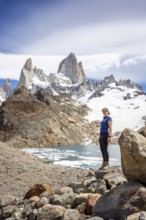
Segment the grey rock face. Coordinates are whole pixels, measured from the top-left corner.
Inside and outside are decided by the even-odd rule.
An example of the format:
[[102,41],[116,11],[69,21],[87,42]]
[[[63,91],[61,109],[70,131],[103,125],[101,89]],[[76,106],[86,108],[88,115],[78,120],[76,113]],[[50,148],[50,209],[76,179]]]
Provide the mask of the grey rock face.
[[140,90],[142,92],[144,92],[142,88],[142,87],[137,84],[133,82],[129,79],[127,80],[119,80],[118,85],[119,86],[125,86],[129,88],[132,88]]
[[14,91],[10,84],[10,79],[6,79],[4,86],[3,84],[3,89],[6,93],[7,97],[10,97],[13,93]]
[[49,86],[49,82],[48,77],[44,72],[43,70],[36,67],[35,66],[33,70],[33,67],[31,58],[28,58],[24,66],[21,71],[18,87],[19,88],[23,86],[27,88],[29,90],[31,90],[31,93],[35,93],[36,89],[36,86],[40,86],[42,88],[47,88],[45,87]]
[[34,67],[33,72],[34,72],[34,76],[36,76],[40,81],[44,82],[49,83],[48,80],[49,82],[48,77],[44,72],[43,70],[36,67]]
[[70,78],[73,84],[77,83],[81,83],[85,78],[85,75],[82,64],[80,61],[78,64],[77,59],[74,53],[71,53],[71,54],[61,62],[58,69],[58,73],[62,73],[69,78]]
[[34,76],[32,62],[31,58],[27,59],[27,60],[24,66],[21,71],[19,82],[18,87],[24,86],[25,87],[28,89],[31,89],[32,87],[32,77]]

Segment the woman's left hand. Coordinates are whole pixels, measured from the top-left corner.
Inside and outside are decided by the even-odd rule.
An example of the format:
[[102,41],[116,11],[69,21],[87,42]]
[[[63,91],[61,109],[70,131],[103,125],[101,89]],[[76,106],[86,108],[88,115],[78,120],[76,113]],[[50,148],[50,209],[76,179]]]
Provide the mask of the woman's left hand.
[[111,137],[108,137],[108,140],[107,140],[109,144],[111,141]]

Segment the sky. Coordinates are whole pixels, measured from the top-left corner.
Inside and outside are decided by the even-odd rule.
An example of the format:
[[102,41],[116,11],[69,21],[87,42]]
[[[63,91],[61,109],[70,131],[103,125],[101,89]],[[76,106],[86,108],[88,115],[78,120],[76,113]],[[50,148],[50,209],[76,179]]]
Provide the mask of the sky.
[[34,66],[42,68],[47,74],[57,71],[60,61],[71,52],[75,53],[78,59],[82,61],[87,77],[96,79],[100,79],[107,75],[114,73],[117,78],[129,78],[137,82],[146,84],[146,0],[124,0],[120,1],[114,0],[0,0],[0,77],[3,78],[9,77],[10,78],[18,79],[20,74],[21,69],[26,59],[32,57]]

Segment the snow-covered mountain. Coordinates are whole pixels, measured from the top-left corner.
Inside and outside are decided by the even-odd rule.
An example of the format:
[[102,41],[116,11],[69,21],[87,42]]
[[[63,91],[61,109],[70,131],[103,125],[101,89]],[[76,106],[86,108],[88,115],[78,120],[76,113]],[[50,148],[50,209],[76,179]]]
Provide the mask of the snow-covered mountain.
[[[19,83],[18,87],[24,86],[34,94],[42,88],[47,94],[57,96],[62,95],[66,95],[80,103],[85,104],[91,109],[86,117],[89,121],[100,120],[102,119],[101,109],[104,107],[108,107],[110,109],[111,115],[113,119],[113,133],[120,131],[120,132],[126,127],[136,130],[140,128],[145,125],[146,121],[146,94],[140,86],[130,80],[130,79],[117,81],[113,75],[107,76],[103,80],[99,81],[93,81],[86,79],[82,64],[78,62],[74,54],[72,53],[61,62],[58,69],[59,73],[52,73],[48,76],[43,70],[33,66],[31,58],[28,59],[24,65],[21,71]],[[0,100],[4,101],[7,98],[4,91],[4,87],[0,93],[1,97]]]
[[110,83],[101,93],[100,91],[98,96],[92,97],[93,93],[91,90],[91,92],[87,92],[85,96],[83,97],[77,98],[78,101],[88,105],[91,110],[86,118],[90,121],[99,120],[103,119],[102,118],[102,111],[101,113],[102,108],[107,107],[109,108],[111,115],[113,119],[113,133],[120,131],[120,132],[125,128],[130,128],[136,130],[137,130],[142,127],[146,124],[146,95],[144,92],[137,88],[131,88],[127,86],[117,86],[116,83]]

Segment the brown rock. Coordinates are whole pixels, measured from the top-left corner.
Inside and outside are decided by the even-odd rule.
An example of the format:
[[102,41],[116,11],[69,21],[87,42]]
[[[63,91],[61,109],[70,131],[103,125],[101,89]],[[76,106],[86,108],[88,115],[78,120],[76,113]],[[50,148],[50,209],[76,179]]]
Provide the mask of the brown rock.
[[96,202],[101,196],[100,194],[92,194],[94,195],[89,195],[86,202],[86,209],[85,207],[86,214],[91,215],[92,213],[93,208]]
[[47,191],[49,196],[52,196],[53,195],[53,191],[51,187],[49,185],[45,184],[37,184],[35,185],[28,191],[24,197],[24,199],[30,199],[30,198],[35,196],[39,196],[42,192]]
[[122,133],[119,139],[120,148],[121,150],[121,159],[123,172],[128,181],[138,181],[145,184],[146,182],[146,138],[134,131],[130,129],[125,129]]

